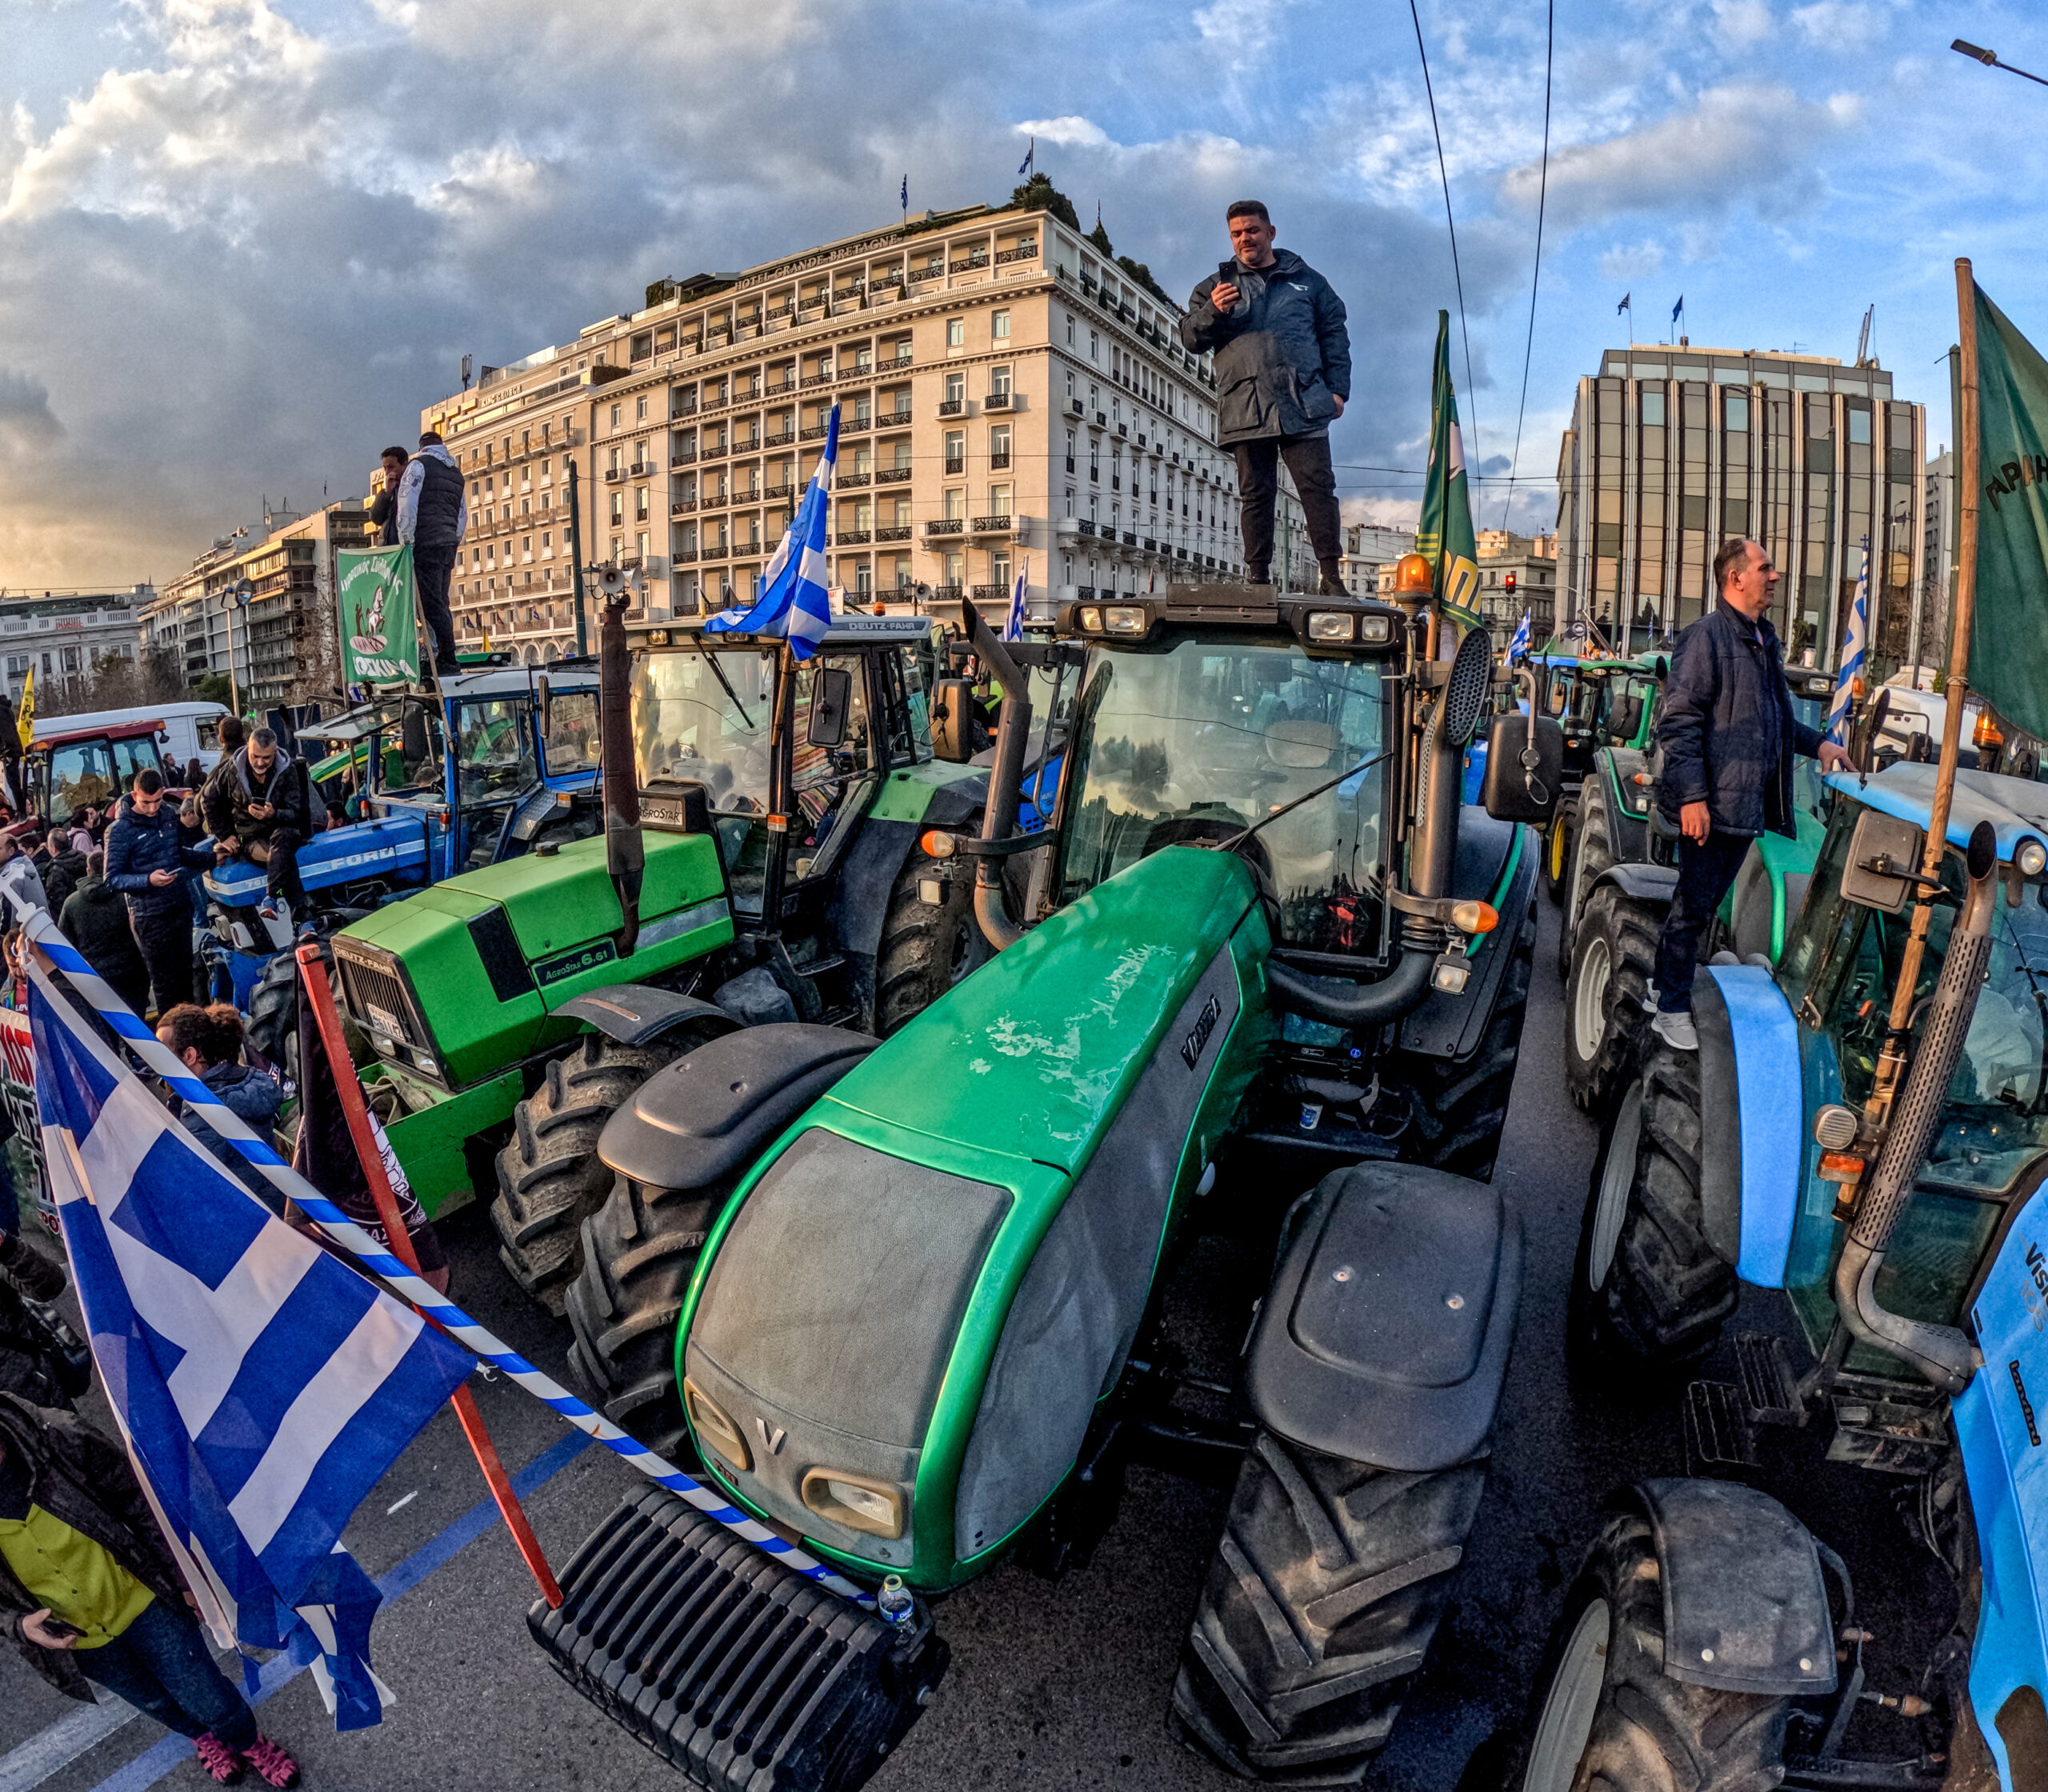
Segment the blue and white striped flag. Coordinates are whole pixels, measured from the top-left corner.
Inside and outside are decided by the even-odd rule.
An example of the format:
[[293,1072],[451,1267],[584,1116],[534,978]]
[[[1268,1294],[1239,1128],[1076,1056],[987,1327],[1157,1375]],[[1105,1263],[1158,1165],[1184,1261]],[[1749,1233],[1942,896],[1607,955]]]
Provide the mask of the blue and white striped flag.
[[96,1362],[135,1466],[201,1611],[222,1645],[284,1650],[312,1670],[341,1730],[377,1724],[390,1694],[369,1667],[369,1630],[382,1595],[338,1540],[355,1507],[474,1366],[471,1357],[405,1306],[271,1214],[176,1122],[38,966],[31,966],[30,1008],[44,1154]]
[[1018,173],[1021,176],[1029,177],[1034,171],[1035,152],[1035,138],[1034,135],[1030,139],[1026,157],[1018,168]]
[[1022,563],[1014,582],[1010,606],[1001,638],[1006,642],[1021,641],[1023,637],[1026,597],[1029,578],[1029,562],[1027,558]]
[[757,597],[750,610],[726,610],[704,624],[705,633],[736,632],[785,638],[798,661],[809,659],[831,625],[825,552],[841,407],[834,402],[828,417],[826,446],[804,495],[780,546],[764,570]]
[[1510,666],[1519,658],[1526,658],[1530,652],[1531,636],[1530,611],[1525,610],[1506,649],[1506,661]]
[[1866,543],[1850,611],[1836,686],[1829,711],[1826,738],[1838,746],[1846,746],[1846,733],[1853,707],[1854,682],[1862,676],[1866,658],[1870,557]]

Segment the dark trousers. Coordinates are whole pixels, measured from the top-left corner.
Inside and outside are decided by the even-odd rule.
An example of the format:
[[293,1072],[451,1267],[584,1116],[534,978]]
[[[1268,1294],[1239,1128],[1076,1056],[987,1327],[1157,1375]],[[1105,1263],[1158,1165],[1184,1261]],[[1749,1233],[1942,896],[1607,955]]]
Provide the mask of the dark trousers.
[[274,899],[282,897],[292,904],[295,917],[305,904],[305,892],[296,866],[295,853],[302,838],[297,831],[288,828],[276,830],[261,840],[244,840],[244,850],[251,860],[266,867],[267,896]]
[[254,1746],[259,1732],[247,1702],[216,1666],[205,1634],[197,1622],[159,1597],[122,1634],[96,1649],[74,1650],[73,1659],[86,1676],[181,1735],[193,1738],[210,1731],[230,1747],[238,1750]]
[[1678,843],[1678,881],[1659,939],[1656,972],[1660,1012],[1676,1013],[1690,1011],[1699,941],[1731,887],[1752,842],[1751,837],[1713,830],[1703,843],[1682,838]]
[[1273,553],[1278,462],[1284,458],[1301,498],[1310,542],[1322,572],[1342,584],[1341,517],[1326,433],[1302,436],[1267,438],[1234,445],[1240,486],[1243,560],[1254,582],[1269,582]]
[[427,630],[437,672],[450,675],[459,670],[450,602],[450,585],[458,550],[457,544],[417,544],[414,545],[414,566],[421,613]]
[[177,906],[146,911],[130,908],[130,925],[154,990],[157,1012],[161,1014],[175,1005],[192,1001],[194,986],[192,929],[190,908],[180,890]]

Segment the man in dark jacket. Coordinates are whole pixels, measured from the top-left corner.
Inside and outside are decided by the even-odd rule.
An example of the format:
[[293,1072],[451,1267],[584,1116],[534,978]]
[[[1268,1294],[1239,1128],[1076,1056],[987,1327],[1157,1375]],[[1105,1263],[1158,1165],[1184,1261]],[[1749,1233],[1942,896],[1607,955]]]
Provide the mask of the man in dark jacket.
[[1236,258],[1197,286],[1178,327],[1184,346],[1196,353],[1214,350],[1218,402],[1218,439],[1235,454],[1240,490],[1244,564],[1254,583],[1270,582],[1279,459],[1284,458],[1300,496],[1324,594],[1344,594],[1339,511],[1327,434],[1330,422],[1342,415],[1350,394],[1351,366],[1345,307],[1327,282],[1292,251],[1274,250],[1274,228],[1262,202],[1242,200],[1230,206],[1226,218]]
[[438,677],[451,676],[460,670],[448,595],[458,550],[467,529],[466,484],[459,467],[438,431],[428,430],[420,437],[420,450],[406,467],[400,483],[397,523],[398,540],[413,546],[415,580],[422,616],[426,624]]
[[166,802],[161,774],[152,768],[137,773],[128,796],[123,798],[106,835],[106,882],[127,899],[131,928],[154,984],[156,1007],[160,1013],[190,999],[193,986],[192,913],[182,872],[187,865],[210,866],[212,854],[182,844],[177,810]]
[[379,546],[398,546],[397,511],[399,484],[410,457],[403,446],[394,446],[382,450],[381,458],[382,486],[373,497],[370,510],[370,521],[378,530],[375,543]]
[[150,976],[132,931],[124,898],[106,882],[104,854],[97,852],[86,856],[85,875],[58,915],[60,927],[92,967],[139,1016],[149,1006]]
[[86,874],[86,854],[73,846],[69,828],[50,830],[46,838],[44,854],[37,865],[50,911],[61,916],[62,908]]
[[296,867],[295,852],[307,832],[302,786],[292,762],[280,750],[275,734],[267,727],[258,727],[246,745],[219,762],[206,786],[202,805],[206,824],[214,838],[215,857],[222,860],[238,854],[266,867],[267,900],[259,911],[266,919],[278,918],[278,901],[289,902],[295,913],[304,906],[305,896]]
[[1678,636],[1662,695],[1657,731],[1663,756],[1658,796],[1664,815],[1682,831],[1678,886],[1660,938],[1657,965],[1658,1008],[1652,1030],[1676,1050],[1697,1050],[1697,1034],[1690,1009],[1700,937],[1733,884],[1752,839],[1766,830],[1794,836],[1791,760],[1795,752],[1818,758],[1826,770],[1850,763],[1844,750],[1795,718],[1777,637],[1766,617],[1779,574],[1762,546],[1751,539],[1725,542],[1713,562],[1720,602]]

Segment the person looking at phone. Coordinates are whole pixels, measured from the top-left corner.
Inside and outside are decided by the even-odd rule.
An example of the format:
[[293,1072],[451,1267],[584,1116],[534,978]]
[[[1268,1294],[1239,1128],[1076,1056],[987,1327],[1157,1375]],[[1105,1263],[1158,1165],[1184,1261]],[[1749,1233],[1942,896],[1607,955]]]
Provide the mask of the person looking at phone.
[[0,1393],[0,1624],[31,1666],[60,1692],[90,1703],[90,1682],[106,1688],[193,1742],[201,1767],[215,1783],[234,1784],[250,1767],[267,1786],[296,1785],[298,1767],[286,1750],[262,1734],[244,1697],[220,1672],[173,1558],[125,1453],[70,1415],[39,1409],[14,1394]]
[[281,751],[276,735],[269,727],[258,727],[249,736],[247,744],[219,762],[202,794],[203,818],[214,838],[215,855],[222,863],[238,854],[266,869],[266,897],[258,912],[267,920],[279,918],[279,903],[288,903],[294,916],[304,908],[306,898],[295,863],[295,851],[306,834],[306,804],[295,766]]
[[1328,439],[1329,424],[1342,414],[1350,392],[1351,360],[1344,306],[1327,281],[1290,250],[1274,248],[1276,230],[1263,202],[1243,199],[1228,207],[1226,222],[1235,254],[1196,287],[1178,326],[1183,346],[1194,353],[1214,352],[1219,440],[1236,458],[1240,491],[1244,566],[1252,583],[1270,583],[1278,463],[1283,458],[1299,494],[1324,594],[1345,595],[1339,510]]

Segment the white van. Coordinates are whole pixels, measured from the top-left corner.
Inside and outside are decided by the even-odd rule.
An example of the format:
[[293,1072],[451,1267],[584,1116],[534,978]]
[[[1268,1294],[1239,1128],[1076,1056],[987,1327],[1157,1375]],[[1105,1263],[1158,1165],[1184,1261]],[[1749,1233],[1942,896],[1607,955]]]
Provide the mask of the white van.
[[159,738],[166,756],[181,767],[196,757],[203,769],[210,770],[219,758],[218,722],[231,713],[227,706],[214,702],[185,701],[70,715],[35,714],[32,726],[38,734],[50,734],[146,721],[160,723]]

